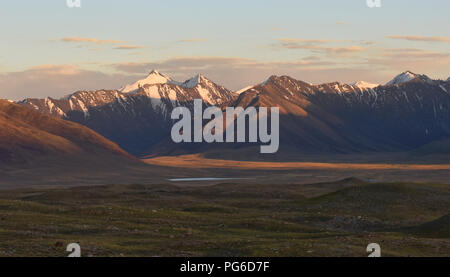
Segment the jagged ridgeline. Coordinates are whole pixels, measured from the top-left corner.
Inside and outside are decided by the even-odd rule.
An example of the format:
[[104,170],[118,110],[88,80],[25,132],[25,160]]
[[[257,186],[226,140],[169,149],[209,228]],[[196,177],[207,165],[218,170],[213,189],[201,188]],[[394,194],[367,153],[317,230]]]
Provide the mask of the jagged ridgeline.
[[[433,80],[424,75],[415,74],[409,71],[403,72],[385,85],[372,84],[362,81],[351,84],[344,84],[336,82],[315,85],[285,76],[272,76],[262,83],[234,92],[208,79],[202,75],[198,75],[184,82],[178,82],[163,74],[153,70],[146,78],[116,90],[79,91],[60,99],[26,99],[17,103],[43,113],[80,123],[100,133],[134,155],[142,156],[157,154],[212,151],[216,147],[225,146],[175,144],[171,142],[170,132],[173,122],[170,118],[171,111],[176,107],[181,106],[192,108],[194,99],[202,99],[205,106],[232,107],[280,107],[280,153],[317,154],[403,151],[418,148],[433,142],[450,139],[450,80]],[[235,147],[240,151],[248,145],[240,145]],[[233,150],[234,146],[228,144],[229,150]]]

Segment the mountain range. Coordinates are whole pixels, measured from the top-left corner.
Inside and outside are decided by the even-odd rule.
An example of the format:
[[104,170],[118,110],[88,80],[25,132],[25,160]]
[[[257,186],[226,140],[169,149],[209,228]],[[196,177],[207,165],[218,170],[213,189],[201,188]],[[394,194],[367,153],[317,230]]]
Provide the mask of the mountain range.
[[450,80],[433,80],[426,76],[407,71],[400,74],[384,85],[371,84],[362,81],[351,84],[335,82],[315,85],[286,76],[272,76],[262,83],[235,92],[213,82],[201,74],[182,82],[178,82],[155,70],[145,78],[116,90],[78,91],[63,98],[27,99],[16,103],[46,115],[78,123],[88,127],[114,142],[130,153],[141,157],[145,156],[201,152],[212,153],[226,150],[244,155],[257,155],[257,151],[247,151],[255,145],[249,144],[220,145],[214,144],[171,144],[170,132],[173,122],[170,118],[171,111],[178,106],[185,106],[192,109],[193,99],[202,99],[205,105],[245,107],[276,106],[280,108],[280,153],[288,153],[295,156],[300,154],[371,153],[407,151],[423,147],[428,144],[450,138]]

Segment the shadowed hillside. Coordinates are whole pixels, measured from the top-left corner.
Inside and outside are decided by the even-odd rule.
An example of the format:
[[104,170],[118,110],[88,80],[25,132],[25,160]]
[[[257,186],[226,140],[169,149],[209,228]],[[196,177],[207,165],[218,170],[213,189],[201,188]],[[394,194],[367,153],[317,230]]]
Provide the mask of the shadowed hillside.
[[0,100],[0,185],[4,188],[10,186],[36,184],[47,185],[80,184],[86,184],[90,185],[100,183],[133,181],[133,177],[146,178],[154,167],[145,166],[135,158],[123,150],[116,144],[88,128],[79,124],[45,115],[13,103]]
[[84,156],[88,155],[92,158],[97,155],[102,156],[109,156],[114,159],[135,160],[132,156],[123,151],[119,146],[86,127],[75,123],[47,116],[42,114],[9,102],[0,100],[0,122],[1,126],[0,139],[0,162],[10,164],[37,161],[43,158],[66,157],[70,156],[72,158],[83,155]]

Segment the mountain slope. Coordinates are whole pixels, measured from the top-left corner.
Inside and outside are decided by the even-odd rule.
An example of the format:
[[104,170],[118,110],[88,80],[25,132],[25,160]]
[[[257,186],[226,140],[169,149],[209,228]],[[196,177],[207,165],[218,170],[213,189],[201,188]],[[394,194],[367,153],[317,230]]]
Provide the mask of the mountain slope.
[[[9,166],[31,164],[50,159],[56,162],[68,162],[75,165],[81,160],[90,160],[94,163],[98,162],[107,164],[113,161],[134,163],[135,159],[124,151],[114,143],[108,140],[84,126],[71,122],[44,115],[39,113],[12,103],[0,100],[0,164]],[[43,166],[46,164],[41,164],[38,166]]]
[[[234,105],[245,107],[251,106],[262,107],[267,107],[276,106],[280,108],[280,145],[287,145],[309,151],[320,151],[339,152],[352,149],[356,150],[356,141],[351,138],[352,131],[345,126],[345,122],[313,102],[309,100],[309,95],[314,93],[315,87],[304,82],[298,81],[287,76],[272,76],[264,83],[254,87],[248,91],[242,93]],[[347,89],[344,85],[343,90]]]
[[310,100],[315,103],[320,103],[321,107],[332,113],[354,128],[360,135],[387,146],[400,150],[412,149],[435,140],[443,139],[450,136],[450,89],[450,83],[441,81],[431,81],[415,78],[410,81],[396,85],[380,86],[373,89],[364,90],[351,93],[336,94],[330,93],[317,93],[311,96]]
[[[334,113],[324,107],[320,95],[326,98],[335,96],[346,97],[342,95],[360,93],[366,90],[354,85],[331,83],[319,85],[312,85],[308,83],[296,80],[288,76],[271,76],[268,80],[241,93],[232,106],[246,108],[251,106],[258,107],[279,107],[280,115],[280,148],[276,156],[288,156],[318,154],[329,154],[348,153],[366,151],[384,151],[392,149],[387,146],[360,135],[355,128]],[[245,145],[241,144],[237,149],[242,153],[247,152],[246,156],[260,157],[258,148],[244,150]],[[220,152],[216,152],[213,156],[225,157]]]
[[[418,77],[396,85],[380,86],[372,88],[363,88],[359,86],[342,84],[336,82],[317,85],[313,85],[285,76],[272,76],[264,83],[253,87],[241,93],[233,105],[246,107],[251,106],[278,106],[280,110],[280,154],[294,156],[313,154],[354,153],[373,153],[399,151],[408,151],[422,146],[431,142],[450,138],[450,82],[434,80],[418,75]],[[219,152],[214,153],[220,157],[225,157]],[[256,149],[252,149],[254,156],[258,153]],[[249,151],[245,156],[252,156]],[[242,153],[244,149],[238,149]]]

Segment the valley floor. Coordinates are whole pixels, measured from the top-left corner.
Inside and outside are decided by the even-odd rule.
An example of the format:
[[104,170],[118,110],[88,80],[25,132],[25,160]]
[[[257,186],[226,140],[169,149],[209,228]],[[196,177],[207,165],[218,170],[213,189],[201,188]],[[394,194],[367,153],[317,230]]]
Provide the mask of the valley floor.
[[366,247],[369,243],[377,243],[381,245],[382,256],[450,256],[450,186],[431,183],[410,183],[367,182],[354,178],[349,178],[341,181],[302,184],[291,178],[291,184],[281,184],[270,180],[260,183],[255,180],[241,183],[233,180],[203,184],[185,184],[112,185],[60,188],[38,188],[7,190],[0,191],[0,256],[67,256],[65,249],[69,243],[76,242],[82,246],[82,256],[367,256]]
[[344,169],[367,170],[450,170],[450,164],[412,164],[390,163],[360,163],[338,162],[334,163],[328,162],[275,162],[253,161],[248,161],[226,160],[205,158],[197,154],[172,157],[173,156],[164,156],[142,160],[147,164],[170,167],[191,168],[222,168],[231,169],[254,170],[286,170],[299,169],[322,170],[340,170]]
[[[242,178],[240,183],[267,184],[290,184],[294,182],[301,184],[329,181],[333,181],[351,176],[370,182],[391,182],[395,181],[416,182],[429,182],[450,183],[450,163],[430,163],[425,161],[401,160],[391,156],[382,156],[378,157],[368,156],[360,157],[330,158],[324,159],[316,158],[311,160],[290,162],[286,161],[248,161],[208,158],[198,154],[191,155],[171,156],[161,156],[142,160],[147,164],[164,168],[168,171],[172,171],[171,178],[196,177]],[[189,185],[202,185],[192,181]],[[215,184],[219,182],[209,182]]]

